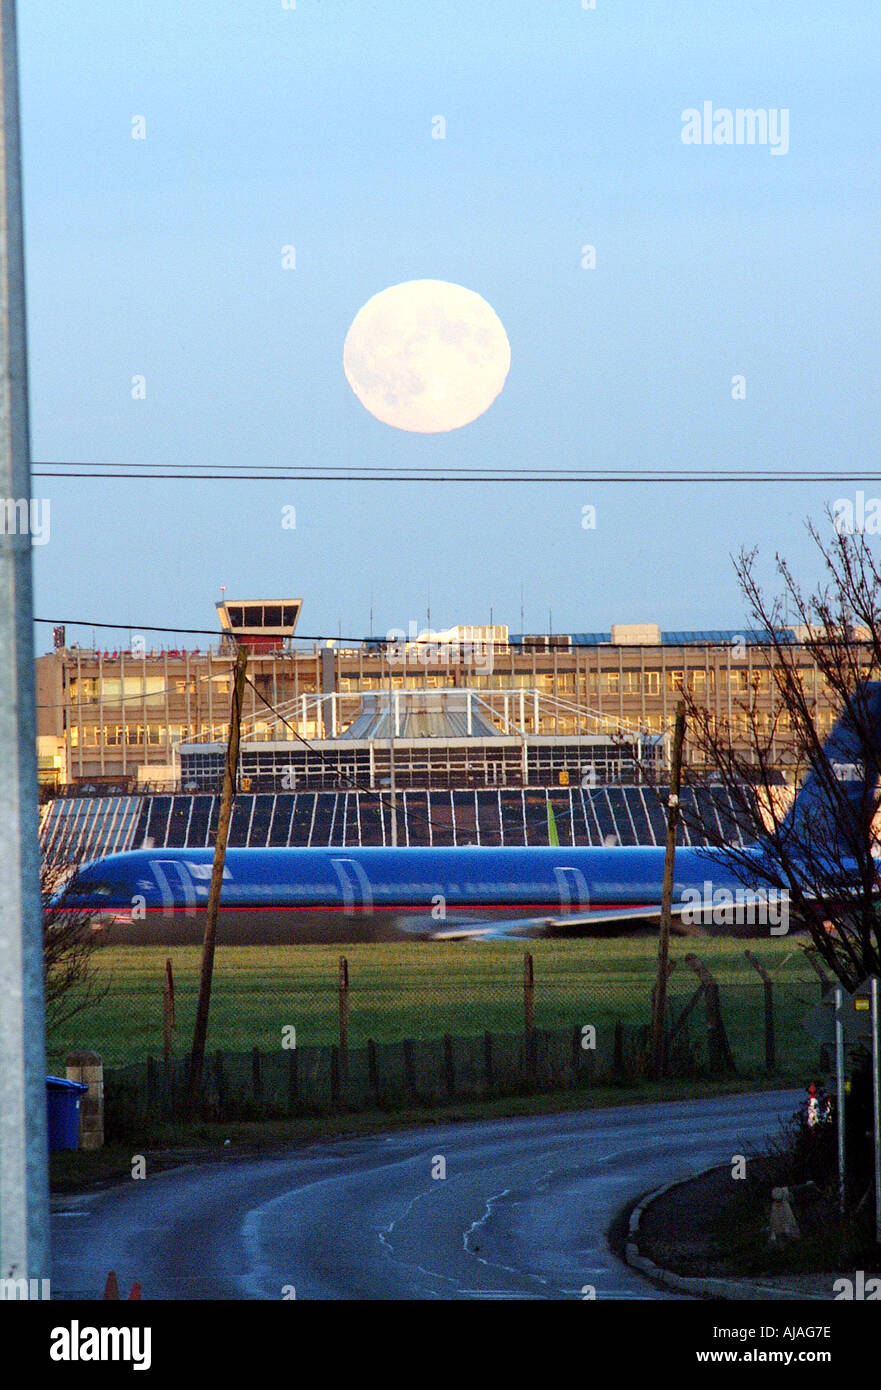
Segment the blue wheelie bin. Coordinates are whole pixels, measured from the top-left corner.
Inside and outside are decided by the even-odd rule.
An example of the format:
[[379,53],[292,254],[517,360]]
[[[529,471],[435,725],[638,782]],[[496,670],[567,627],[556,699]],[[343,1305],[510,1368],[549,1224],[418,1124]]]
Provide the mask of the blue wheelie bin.
[[82,1095],[89,1087],[85,1084],[54,1076],[47,1076],[46,1083],[49,1152],[78,1148],[79,1136],[80,1104]]

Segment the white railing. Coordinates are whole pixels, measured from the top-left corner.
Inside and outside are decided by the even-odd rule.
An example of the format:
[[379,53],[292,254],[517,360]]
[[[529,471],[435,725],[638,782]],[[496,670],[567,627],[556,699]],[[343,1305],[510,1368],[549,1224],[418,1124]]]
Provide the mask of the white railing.
[[[574,722],[576,736],[606,736],[615,740],[637,742],[646,738],[648,732],[617,717],[536,688],[509,688],[478,690],[464,687],[439,689],[421,688],[394,690],[391,697],[394,737],[400,737],[407,703],[418,704],[420,711],[435,705],[441,712],[446,704],[466,717],[466,736],[472,736],[475,712],[485,715],[499,733],[523,739],[540,733],[543,723]],[[271,711],[264,708],[242,718],[240,739],[244,742],[338,739],[363,711],[366,697],[375,701],[378,711],[388,707],[389,694],[379,691],[308,694],[280,703]],[[183,740],[187,744],[225,741],[226,720],[199,735]]]

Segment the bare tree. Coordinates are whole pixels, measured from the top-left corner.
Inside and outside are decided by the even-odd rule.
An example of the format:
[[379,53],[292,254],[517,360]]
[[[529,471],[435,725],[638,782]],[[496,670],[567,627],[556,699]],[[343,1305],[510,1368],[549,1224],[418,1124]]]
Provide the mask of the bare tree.
[[41,870],[41,892],[43,907],[43,947],[47,1027],[50,1031],[96,1003],[104,996],[109,986],[99,984],[93,958],[98,938],[91,924],[93,911],[80,907],[67,907],[58,902],[58,896],[76,871],[81,860],[51,854],[44,857]]
[[[879,878],[873,822],[878,809],[881,743],[881,574],[865,536],[836,531],[826,543],[812,524],[808,526],[825,570],[824,579],[809,593],[800,586],[785,559],[775,557],[782,592],[769,599],[758,582],[756,551],[741,551],[734,564],[751,626],[765,634],[753,657],[753,687],[731,697],[730,714],[720,718],[692,690],[684,689],[693,765],[688,780],[705,781],[707,772],[725,789],[743,845],[720,831],[703,798],[683,807],[683,817],[720,855],[733,875],[750,888],[786,892],[793,914],[808,928],[814,949],[848,989],[881,968],[881,929],[879,925]],[[830,741],[814,686],[814,665],[825,690],[823,704],[841,723]],[[797,815],[780,785],[781,764],[799,798]],[[793,613],[801,641],[791,641]],[[760,686],[769,691],[766,700],[759,699]]]

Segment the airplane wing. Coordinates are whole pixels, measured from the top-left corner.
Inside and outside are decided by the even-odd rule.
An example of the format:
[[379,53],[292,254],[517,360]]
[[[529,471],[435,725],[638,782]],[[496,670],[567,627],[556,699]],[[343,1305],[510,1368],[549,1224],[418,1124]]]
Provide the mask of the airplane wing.
[[[463,920],[451,921],[441,926],[434,922],[428,936],[433,941],[449,941],[471,939],[524,939],[546,937],[587,937],[660,924],[661,905],[647,904],[635,907],[607,908],[562,915],[514,919],[500,919],[489,922]],[[683,935],[691,935],[696,928],[683,924],[679,919],[687,909],[693,910],[693,904],[673,904],[671,912],[673,932]]]

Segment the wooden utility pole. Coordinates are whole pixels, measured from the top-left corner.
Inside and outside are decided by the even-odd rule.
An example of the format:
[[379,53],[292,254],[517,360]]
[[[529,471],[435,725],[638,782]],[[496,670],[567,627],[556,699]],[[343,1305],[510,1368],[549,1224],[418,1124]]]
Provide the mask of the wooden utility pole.
[[199,990],[190,1063],[187,1100],[189,1111],[194,1111],[198,1102],[206,1041],[218,915],[230,821],[237,782],[241,716],[247,664],[247,647],[240,644],[236,657],[228,746],[215,846],[212,875],[206,912]]
[[676,837],[680,816],[681,768],[685,729],[685,707],[683,701],[677,701],[671,761],[670,787],[667,814],[667,828],[657,964],[657,975],[653,1001],[652,1040],[652,1056],[651,1067],[653,1076],[658,1077],[662,1074],[664,1061],[664,1021],[666,1009],[666,990],[669,971],[669,945],[675,858]]

